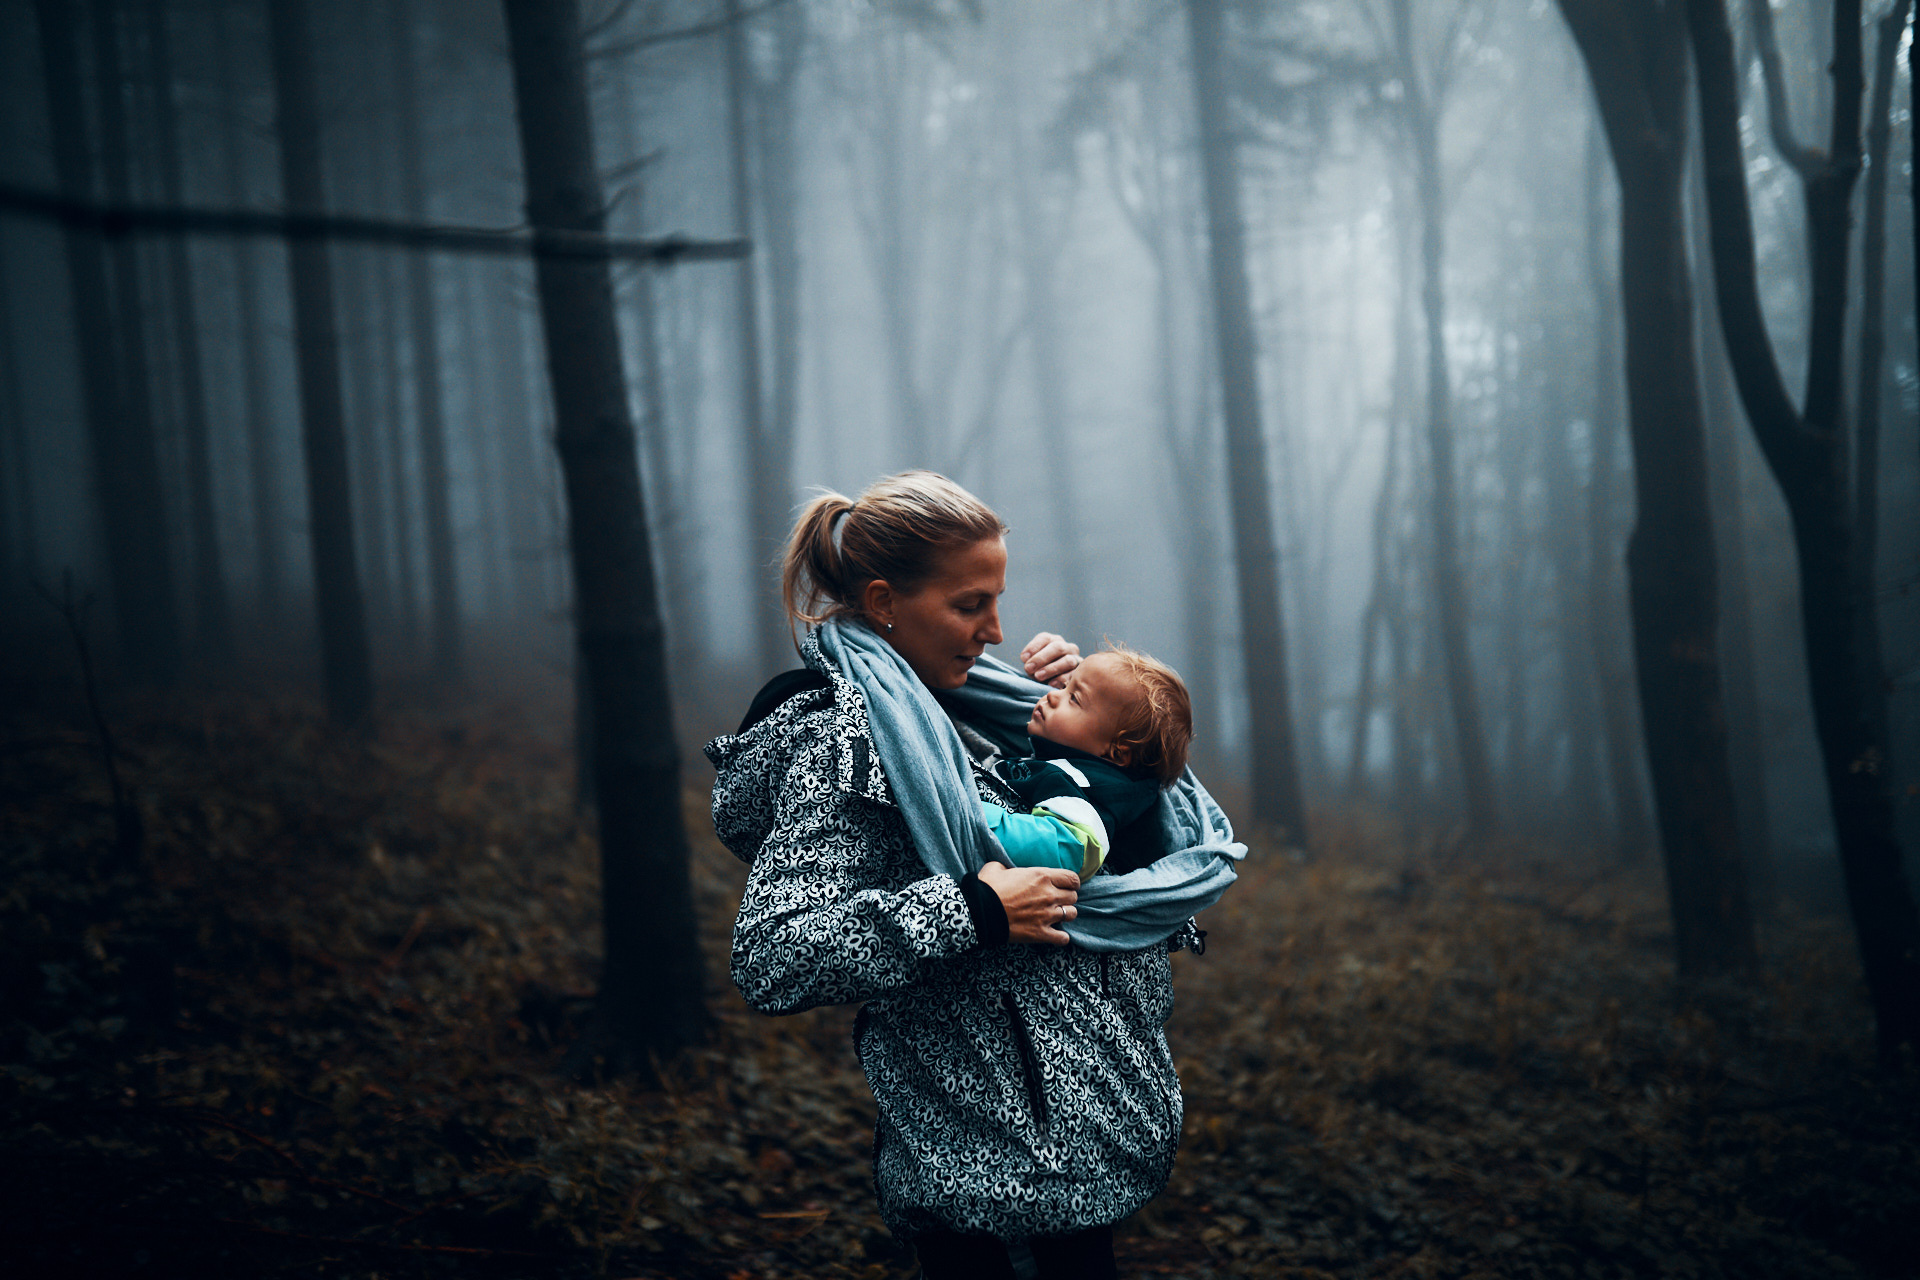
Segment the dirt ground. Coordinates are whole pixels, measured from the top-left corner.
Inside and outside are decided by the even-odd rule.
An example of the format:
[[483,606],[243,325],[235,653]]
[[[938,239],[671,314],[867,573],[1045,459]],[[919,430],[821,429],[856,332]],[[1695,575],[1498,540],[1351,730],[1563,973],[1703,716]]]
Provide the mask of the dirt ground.
[[[850,1008],[770,1020],[747,1011],[726,980],[726,936],[744,869],[713,840],[702,793],[687,794],[713,1026],[704,1046],[660,1067],[659,1086],[567,1084],[554,1071],[590,1007],[596,939],[596,852],[572,805],[567,753],[511,708],[446,718],[393,712],[367,741],[331,733],[305,704],[212,701],[120,725],[122,768],[143,820],[146,853],[135,868],[116,867],[109,795],[96,743],[77,723],[21,712],[0,722],[0,1143],[8,1274],[307,1276],[909,1277],[914,1264],[878,1221],[869,1180],[871,1101],[850,1048]],[[1920,1117],[1913,1075],[1879,1075],[1846,921],[1787,909],[1765,923],[1766,968],[1753,983],[1712,993],[1677,992],[1657,869],[1601,868],[1575,851],[1521,847],[1445,855],[1402,845],[1377,823],[1328,813],[1309,861],[1254,838],[1242,881],[1206,918],[1208,954],[1174,958],[1179,1004],[1168,1030],[1188,1100],[1182,1150],[1170,1188],[1118,1230],[1122,1276],[1911,1276],[1920,1258]]]

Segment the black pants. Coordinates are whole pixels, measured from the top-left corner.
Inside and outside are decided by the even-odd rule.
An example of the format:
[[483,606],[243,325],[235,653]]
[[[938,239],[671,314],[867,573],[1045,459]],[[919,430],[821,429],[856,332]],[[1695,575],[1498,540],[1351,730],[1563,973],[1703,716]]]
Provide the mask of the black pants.
[[[1014,1280],[1016,1274],[1005,1242],[991,1236],[930,1230],[914,1240],[924,1280]],[[1027,1241],[1042,1280],[1117,1280],[1111,1226],[1101,1226],[1062,1236],[1036,1237]]]

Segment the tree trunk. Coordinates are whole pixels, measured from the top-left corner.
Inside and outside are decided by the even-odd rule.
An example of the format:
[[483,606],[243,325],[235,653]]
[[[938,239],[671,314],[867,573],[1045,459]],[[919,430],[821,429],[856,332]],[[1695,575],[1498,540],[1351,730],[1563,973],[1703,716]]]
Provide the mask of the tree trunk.
[[1400,453],[1400,434],[1397,404],[1389,408],[1385,459],[1372,517],[1371,561],[1372,579],[1369,596],[1361,615],[1357,686],[1354,697],[1352,734],[1344,792],[1356,801],[1364,796],[1367,758],[1376,692],[1377,641],[1385,627],[1386,593],[1390,591],[1388,553],[1394,506],[1399,485]]
[[1633,722],[1632,708],[1621,692],[1635,682],[1616,623],[1621,606],[1615,489],[1618,470],[1617,450],[1624,414],[1621,402],[1620,297],[1604,248],[1603,184],[1605,179],[1604,139],[1597,123],[1588,135],[1585,193],[1586,262],[1595,310],[1594,415],[1590,473],[1585,508],[1588,557],[1588,593],[1585,634],[1590,677],[1599,691],[1608,779],[1618,847],[1629,864],[1643,861],[1655,843],[1641,780],[1640,737]]
[[[1579,416],[1574,410],[1577,384],[1556,367],[1560,353],[1578,350],[1577,326],[1566,322],[1570,307],[1542,298],[1555,316],[1532,363],[1535,384],[1544,388],[1547,429],[1541,466],[1548,515],[1546,537],[1553,578],[1553,659],[1558,674],[1560,710],[1567,747],[1565,789],[1549,817],[1569,841],[1591,841],[1604,829],[1602,720],[1599,702],[1611,692],[1593,680],[1585,649],[1591,626],[1588,611],[1592,595],[1587,578],[1592,560],[1584,542],[1576,481],[1577,449],[1572,426]],[[1543,281],[1556,279],[1542,262]]]
[[[162,540],[159,551],[150,553],[149,570],[163,573],[163,585],[154,588],[156,606],[160,590],[165,591],[165,614],[170,635],[166,679],[170,680],[179,662],[178,606],[173,579],[172,525],[166,506],[166,455],[154,405],[154,375],[159,372],[150,357],[148,299],[152,281],[145,279],[137,240],[119,236],[107,242],[120,393],[120,412],[127,418],[129,439],[148,439],[156,468],[142,480],[156,513],[156,529]],[[91,14],[100,168],[107,202],[126,205],[133,200],[132,150],[126,97],[132,80],[123,51],[122,0],[92,0]]]
[[[443,679],[457,679],[461,665],[460,600],[451,515],[433,259],[423,252],[406,255],[406,290],[427,557],[431,658],[436,673]],[[388,11],[396,58],[395,88],[402,204],[406,218],[424,223],[429,213],[422,129],[423,109],[418,84],[417,12],[414,0],[393,0]]]
[[375,285],[379,295],[378,316],[383,339],[379,353],[379,382],[383,402],[391,406],[389,424],[383,442],[384,468],[388,478],[388,518],[393,541],[391,639],[409,664],[418,656],[419,593],[416,570],[417,535],[410,481],[410,440],[406,427],[404,377],[401,346],[401,306],[408,255],[382,254],[376,266]]
[[1037,465],[1044,469],[1047,514],[1046,555],[1051,576],[1059,585],[1059,618],[1049,624],[1091,646],[1096,630],[1089,596],[1086,555],[1081,536],[1081,509],[1075,493],[1076,453],[1072,438],[1071,367],[1062,350],[1062,326],[1055,288],[1055,273],[1067,230],[1060,215],[1047,206],[1042,157],[1036,154],[1036,141],[1028,127],[1022,89],[1035,79],[1023,65],[1028,43],[1023,40],[1003,48],[1001,97],[1003,127],[1010,153],[1008,183],[1011,196],[1034,407],[1038,416],[1033,437]]
[[[646,1070],[649,1052],[668,1053],[699,1038],[705,1018],[702,964],[689,879],[689,846],[681,815],[680,771],[661,622],[614,308],[611,272],[606,259],[538,252],[536,270],[556,424],[556,443],[565,474],[578,646],[592,710],[593,758],[600,835],[605,958],[593,1031],[575,1056],[575,1068],[587,1066],[597,1052],[616,1070]],[[607,217],[593,147],[584,58],[576,0],[505,0],[529,218],[537,239],[550,232],[601,234]]]
[[[766,501],[756,507],[763,523],[757,535],[775,567],[783,551],[794,495],[793,464],[799,383],[801,255],[798,217],[801,199],[796,135],[797,89],[806,35],[804,6],[782,5],[767,19],[774,24],[776,75],[756,96],[769,323],[770,363],[766,410],[764,455],[757,465],[765,470]],[[770,609],[768,626],[763,627],[763,664],[770,673],[785,665],[792,643],[783,610],[777,608],[777,593],[762,585],[763,603]],[[771,582],[766,566],[761,567],[762,582]]]
[[1405,718],[1395,636],[1396,626],[1389,616],[1398,612],[1391,547],[1397,534],[1396,518],[1401,500],[1401,455],[1403,427],[1410,415],[1413,356],[1411,258],[1403,219],[1395,227],[1398,272],[1393,317],[1393,345],[1389,402],[1386,417],[1386,446],[1380,483],[1371,518],[1371,586],[1361,619],[1359,670],[1345,790],[1350,797],[1360,799],[1366,791],[1366,765],[1375,703],[1379,640],[1384,634],[1389,646],[1388,660],[1395,663],[1394,679],[1386,687],[1396,788],[1406,780],[1406,761],[1399,759],[1403,744]]
[[1411,0],[1394,0],[1393,14],[1403,90],[1402,104],[1415,164],[1415,182],[1421,225],[1422,308],[1426,331],[1427,421],[1432,568],[1446,687],[1464,788],[1469,835],[1490,835],[1498,826],[1493,780],[1470,646],[1468,600],[1461,552],[1450,374],[1446,351],[1444,272],[1444,199],[1436,104],[1429,102],[1416,77],[1412,58]]
[[[499,419],[494,405],[483,406],[472,396],[461,422],[467,456],[471,459],[474,534],[472,541],[477,572],[470,600],[473,611],[481,619],[500,620],[509,613],[510,586],[508,581],[505,517],[511,478],[499,459]],[[455,349],[468,353],[480,351],[484,331],[480,318],[482,304],[477,261],[468,258],[455,272],[450,336]],[[476,372],[470,372],[464,380],[470,388],[482,384]]]
[[1756,958],[1729,769],[1717,645],[1717,586],[1682,195],[1687,143],[1685,27],[1676,7],[1636,16],[1641,29],[1631,33],[1587,0],[1560,0],[1593,81],[1621,185],[1620,283],[1626,339],[1626,377],[1639,513],[1626,555],[1638,685],[1681,977],[1750,971]]
[[[1173,143],[1168,142],[1190,126],[1186,115],[1166,104],[1157,129],[1141,142],[1142,152],[1130,169],[1115,147],[1109,149],[1114,198],[1154,266],[1154,300],[1151,314],[1155,396],[1160,442],[1166,454],[1172,502],[1167,529],[1180,579],[1185,650],[1183,669],[1196,723],[1219,725],[1219,666],[1217,648],[1219,613],[1218,551],[1212,493],[1214,384],[1199,360],[1194,388],[1184,387],[1178,335],[1198,329],[1203,352],[1208,339],[1203,313],[1184,323],[1177,304],[1176,279],[1193,278],[1203,271],[1194,237],[1188,234],[1191,188],[1172,161]],[[1196,758],[1219,765],[1216,731],[1196,746]]]
[[877,61],[891,60],[893,74],[873,97],[874,206],[873,227],[865,237],[870,246],[875,288],[879,298],[887,359],[888,382],[895,416],[894,435],[908,467],[928,466],[936,444],[929,422],[928,397],[922,393],[920,376],[919,225],[908,211],[907,147],[918,123],[899,63],[905,62],[905,37],[884,29],[871,37],[869,53]]
[[[498,409],[504,462],[508,475],[521,477],[508,494],[507,534],[513,594],[520,617],[544,623],[551,605],[542,568],[554,548],[550,545],[542,505],[550,495],[542,456],[536,451],[536,429],[524,367],[523,337],[512,280],[497,266],[488,271],[477,305],[484,322],[483,346],[488,370],[487,392]],[[637,281],[644,286],[651,272],[642,269]]]
[[[269,380],[260,311],[258,248],[251,237],[235,237],[231,244],[235,267],[236,328],[247,451],[256,609],[267,619],[277,621],[284,611],[280,525],[282,514]],[[216,16],[214,24],[215,61],[222,70],[223,107],[228,118],[221,129],[221,157],[226,198],[235,209],[250,205],[242,147],[244,103],[230,29],[235,14],[229,9]]]
[[[763,679],[783,665],[785,623],[777,591],[777,568],[790,518],[791,437],[777,438],[766,421],[760,336],[758,262],[751,256],[740,260],[736,276],[736,357],[739,379],[739,410],[747,448],[750,593],[757,659]],[[739,238],[752,239],[754,231],[750,111],[754,80],[747,62],[745,25],[740,0],[726,0],[725,50],[727,78],[730,175],[734,225]]]
[[[1714,518],[1721,586],[1721,654],[1729,735],[1729,762],[1734,784],[1742,853],[1752,900],[1764,913],[1772,899],[1774,881],[1768,781],[1754,646],[1744,498],[1735,400],[1719,328],[1717,309],[1710,294],[1701,303],[1698,329],[1703,341],[1703,409],[1707,444],[1710,505]],[[1711,271],[1702,184],[1690,178],[1691,254],[1696,271]]]
[[[1906,25],[1910,0],[1896,0],[1879,22],[1871,106],[1868,117],[1866,190],[1861,243],[1862,303],[1853,459],[1854,479],[1855,591],[1859,606],[1858,632],[1864,671],[1870,679],[1885,672],[1878,613],[1880,426],[1886,389],[1883,380],[1885,321],[1886,193],[1892,164],[1890,108],[1897,50]],[[1865,695],[1871,700],[1886,695],[1870,688]]]
[[[383,438],[391,431],[395,406],[385,401],[377,367],[383,338],[377,327],[377,251],[361,246],[341,246],[333,255],[338,291],[339,313],[347,318],[340,340],[344,423],[348,441],[349,481],[355,520],[355,546],[370,631],[388,632],[397,611],[392,591],[392,546],[383,481]],[[353,180],[340,183],[344,204],[377,206],[377,195],[366,171],[356,171]],[[373,141],[362,137],[353,140],[355,150]]]
[[[687,532],[687,508],[681,491],[685,477],[676,467],[661,344],[659,270],[646,265],[630,278],[634,327],[630,337],[633,362],[639,371],[639,447],[644,496],[651,517],[662,598],[662,616],[669,633],[668,669],[678,688],[698,679],[702,656],[693,639],[689,583],[697,553]],[[617,203],[626,210],[632,235],[645,236],[649,225],[643,121],[635,77],[625,77],[613,131],[616,154],[637,171]],[[783,287],[797,287],[797,262],[790,265],[796,280],[785,280],[783,270],[770,267],[774,305],[774,387],[772,415],[776,430],[791,432],[792,409],[785,380],[798,372],[784,367],[781,360],[797,351],[797,335],[783,332],[791,310],[797,311],[797,299],[785,299]],[[791,216],[768,207],[769,225]],[[770,246],[770,256],[784,251]]]
[[[37,567],[35,498],[32,483],[31,450],[19,359],[18,336],[10,301],[0,303],[0,416],[0,493],[0,571],[15,576],[0,585],[0,599],[17,589]],[[6,232],[0,230],[0,299],[11,299]]]
[[[373,690],[367,629],[357,560],[342,399],[341,370],[329,250],[323,241],[302,239],[288,245],[313,577],[321,646],[323,687],[330,720],[345,726],[364,722],[370,714]],[[273,0],[267,5],[280,143],[280,165],[285,201],[291,212],[320,214],[325,208],[321,144],[312,61],[312,41],[305,0]]]
[[1226,433],[1229,500],[1232,514],[1252,752],[1253,818],[1280,828],[1286,841],[1305,847],[1308,835],[1290,708],[1286,647],[1256,367],[1253,317],[1247,282],[1236,142],[1229,118],[1224,72],[1224,24],[1221,0],[1188,0],[1187,10],[1204,182],[1216,336]]
[[1721,325],[1742,403],[1792,516],[1801,585],[1802,621],[1814,713],[1847,892],[1884,1058],[1890,1061],[1903,1046],[1920,1047],[1920,921],[1902,864],[1889,788],[1889,740],[1884,679],[1861,650],[1862,613],[1872,602],[1860,600],[1845,459],[1842,362],[1851,189],[1860,168],[1861,52],[1858,0],[1836,0],[1834,8],[1834,106],[1831,141],[1818,169],[1805,177],[1805,199],[1814,253],[1810,357],[1804,410],[1796,410],[1775,362],[1758,295],[1753,237],[1740,135],[1738,89],[1724,7],[1718,0],[1687,0],[1700,97],[1709,211]]
[[1498,742],[1502,779],[1510,797],[1510,817],[1524,823],[1542,811],[1541,801],[1550,780],[1534,734],[1530,643],[1537,628],[1537,554],[1545,532],[1529,527],[1528,487],[1545,470],[1534,456],[1538,420],[1555,421],[1535,410],[1528,412],[1525,430],[1518,425],[1515,403],[1519,398],[1518,339],[1510,318],[1495,316],[1493,327],[1496,345],[1493,446],[1490,467],[1499,478],[1499,541],[1489,547],[1488,561],[1506,566],[1500,584],[1486,595],[1498,600],[1495,656],[1498,700],[1489,692],[1488,705],[1496,709],[1496,730],[1489,743]]
[[[175,312],[176,355],[187,457],[188,505],[198,657],[216,669],[223,669],[233,660],[234,648],[229,599],[219,545],[209,441],[209,421],[200,347],[200,332],[187,239],[173,236],[166,244],[168,274]],[[184,204],[178,113],[174,96],[168,7],[164,0],[149,0],[147,11],[150,67],[157,115],[154,126],[160,165],[163,201],[177,207]]]
[[[131,674],[154,683],[169,683],[178,671],[179,647],[167,523],[158,480],[158,460],[151,420],[130,410],[119,356],[104,248],[98,235],[69,227],[63,234],[97,504],[114,602],[120,654]],[[38,0],[36,7],[48,102],[53,158],[61,189],[66,198],[83,201],[93,199],[92,160],[86,133],[76,8],[63,0]]]

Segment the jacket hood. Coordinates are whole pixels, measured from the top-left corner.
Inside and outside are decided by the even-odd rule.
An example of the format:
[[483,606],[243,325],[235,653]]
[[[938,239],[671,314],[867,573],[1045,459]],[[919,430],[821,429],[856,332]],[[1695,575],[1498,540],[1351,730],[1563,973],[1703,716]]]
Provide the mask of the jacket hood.
[[806,690],[791,697],[743,733],[722,735],[705,744],[704,752],[716,770],[712,815],[717,836],[742,861],[751,862],[772,829],[785,768],[794,756],[798,741],[825,737],[832,746],[829,783],[838,789],[890,807],[895,804],[874,748],[863,695],[821,652],[816,635],[810,631],[801,641],[801,658],[806,667],[829,677],[830,687]]

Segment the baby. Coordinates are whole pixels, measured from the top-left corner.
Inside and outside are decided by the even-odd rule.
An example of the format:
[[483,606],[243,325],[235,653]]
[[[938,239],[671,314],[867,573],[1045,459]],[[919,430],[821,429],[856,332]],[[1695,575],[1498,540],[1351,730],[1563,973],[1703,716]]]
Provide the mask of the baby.
[[1192,733],[1190,697],[1177,672],[1145,654],[1117,644],[1089,657],[1067,677],[1066,684],[1037,702],[1026,728],[1034,756],[1000,761],[994,771],[1034,812],[1018,815],[996,804],[982,801],[987,822],[1015,867],[1049,867],[1076,871],[1084,880],[1100,870],[1112,846],[1112,834],[1151,809],[1161,790],[1172,785],[1184,771]]

